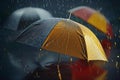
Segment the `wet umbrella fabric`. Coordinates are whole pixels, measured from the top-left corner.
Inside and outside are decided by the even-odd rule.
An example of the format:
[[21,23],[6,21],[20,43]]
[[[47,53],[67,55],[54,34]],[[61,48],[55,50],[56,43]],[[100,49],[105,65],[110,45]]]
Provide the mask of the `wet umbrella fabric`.
[[113,37],[113,33],[111,24],[109,22],[103,14],[89,7],[85,6],[78,6],[80,7],[76,7],[74,8],[69,10],[70,13],[79,18],[82,19],[95,27],[95,28],[104,33],[110,37],[112,38]]
[[26,8],[22,8],[15,11],[10,15],[4,26],[4,28],[9,29],[15,31],[19,31],[24,29],[34,22],[40,19],[52,18],[51,17],[53,16],[46,10],[41,8],[27,7]]
[[[107,59],[103,49],[99,41],[95,35],[89,29],[82,25],[78,23],[71,20],[66,19],[54,18],[53,19],[49,19],[43,20],[39,22],[37,22],[31,26],[30,27],[29,29],[25,31],[18,37],[16,41],[20,42],[21,43],[37,47],[41,49],[41,48],[46,50],[55,52],[60,53],[62,54],[71,56],[83,59],[87,59],[88,61],[93,60],[100,60],[107,61]],[[91,46],[92,44],[92,48]]]
[[21,32],[22,31],[26,28],[33,23],[38,20],[47,19],[45,18],[50,18],[53,16],[46,10],[41,8],[29,7],[25,7],[27,8],[22,8],[15,11],[11,14],[5,23],[3,29],[0,30],[2,31],[0,35],[2,37],[1,39],[6,42],[10,42],[16,39],[16,38]]

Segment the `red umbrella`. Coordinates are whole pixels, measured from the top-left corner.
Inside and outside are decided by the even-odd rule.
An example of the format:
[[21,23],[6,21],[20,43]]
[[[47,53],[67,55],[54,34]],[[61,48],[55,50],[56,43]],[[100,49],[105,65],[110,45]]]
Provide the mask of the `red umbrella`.
[[109,42],[111,41],[107,39],[103,39],[101,42],[103,48],[105,52],[107,57],[109,58],[112,46],[112,42]]
[[88,23],[92,25],[94,26],[92,27],[96,27],[95,28],[109,36],[111,39],[113,37],[113,33],[111,25],[104,15],[101,13],[89,7],[83,6],[79,6],[81,7],[77,7],[69,10],[70,13],[77,17],[82,19]]
[[101,80],[105,80],[105,79],[107,72],[107,71],[102,68],[95,65],[91,63],[86,62],[88,61],[83,60],[79,60],[75,62],[71,65],[70,65],[72,77],[72,80],[98,80],[96,79]]

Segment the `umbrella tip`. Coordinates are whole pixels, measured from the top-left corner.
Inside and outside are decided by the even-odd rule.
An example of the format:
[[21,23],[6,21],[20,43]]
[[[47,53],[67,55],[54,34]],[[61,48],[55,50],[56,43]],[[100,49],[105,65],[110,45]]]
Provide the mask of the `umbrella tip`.
[[71,11],[69,14],[68,21],[71,17]]

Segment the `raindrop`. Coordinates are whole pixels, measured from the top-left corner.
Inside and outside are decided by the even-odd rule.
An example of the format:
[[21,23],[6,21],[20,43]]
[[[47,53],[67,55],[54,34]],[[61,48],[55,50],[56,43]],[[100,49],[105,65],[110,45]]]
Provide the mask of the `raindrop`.
[[108,49],[111,50],[111,46],[108,46]]
[[116,66],[117,70],[119,68],[118,64],[119,65],[117,61],[116,62]]
[[119,58],[119,56],[116,57]]
[[70,58],[70,62],[74,61],[72,60],[74,59]]
[[42,49],[39,50],[42,51]]
[[115,41],[114,43],[115,47],[117,44]]
[[116,37],[118,35],[115,34],[114,36]]

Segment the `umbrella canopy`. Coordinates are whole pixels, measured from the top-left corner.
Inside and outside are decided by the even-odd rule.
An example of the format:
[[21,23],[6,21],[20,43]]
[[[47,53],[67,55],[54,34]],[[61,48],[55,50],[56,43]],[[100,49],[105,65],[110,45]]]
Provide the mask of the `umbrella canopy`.
[[53,16],[46,10],[41,8],[27,7],[26,8],[22,8],[15,11],[10,15],[4,26],[4,28],[9,29],[15,31],[23,30],[24,29],[29,25],[38,20],[41,19],[51,18]]
[[79,6],[81,7],[77,7],[69,10],[69,12],[76,16],[77,17],[78,17],[89,23],[95,27],[95,28],[104,33],[108,35],[109,37],[113,37],[113,33],[111,24],[109,22],[102,13],[99,12],[89,7],[85,6]]
[[51,18],[53,19],[48,19],[40,21],[37,22],[30,26],[29,27],[27,30],[23,31],[21,35],[18,37],[16,41],[33,46],[35,46],[41,49],[41,48],[46,50],[55,52],[71,56],[79,58],[89,60],[87,61],[94,60],[98,60],[107,61],[107,59],[103,49],[98,39],[97,38],[93,33],[93,32],[88,29],[88,28],[83,25],[71,20],[58,18]]

